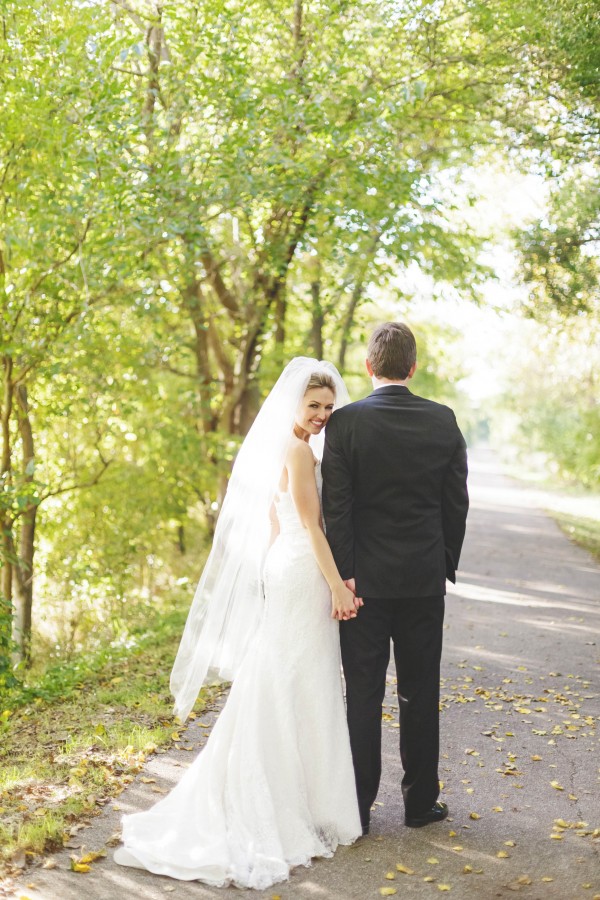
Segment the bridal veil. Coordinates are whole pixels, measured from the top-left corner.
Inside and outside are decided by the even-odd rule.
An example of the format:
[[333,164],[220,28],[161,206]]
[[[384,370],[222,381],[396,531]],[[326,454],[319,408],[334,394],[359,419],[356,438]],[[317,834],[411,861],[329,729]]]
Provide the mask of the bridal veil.
[[[264,402],[237,455],[217,523],[212,548],[195,592],[171,675],[171,689],[175,699],[175,713],[182,721],[186,719],[204,682],[211,679],[233,680],[257,628],[263,608],[262,572],[270,535],[270,511],[284,466],[296,414],[312,373],[322,372],[332,376],[336,386],[335,408],[345,405],[350,399],[344,383],[333,363],[298,356],[288,364]],[[310,440],[316,457],[322,456],[323,432]]]

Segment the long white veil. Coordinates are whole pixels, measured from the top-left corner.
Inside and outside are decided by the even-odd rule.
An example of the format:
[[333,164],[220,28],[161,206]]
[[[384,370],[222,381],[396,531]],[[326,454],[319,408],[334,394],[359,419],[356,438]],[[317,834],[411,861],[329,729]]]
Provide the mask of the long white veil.
[[[208,679],[232,680],[237,672],[250,642],[256,631],[263,607],[262,572],[270,535],[270,511],[283,469],[297,411],[312,373],[323,372],[334,378],[336,389],[335,408],[347,404],[350,398],[344,383],[333,363],[298,356],[288,364],[263,404],[238,453],[217,523],[212,547],[194,596],[171,675],[171,690],[175,698],[175,714],[184,722],[192,708],[202,685]],[[324,438],[323,432],[310,440],[316,457],[321,458]]]

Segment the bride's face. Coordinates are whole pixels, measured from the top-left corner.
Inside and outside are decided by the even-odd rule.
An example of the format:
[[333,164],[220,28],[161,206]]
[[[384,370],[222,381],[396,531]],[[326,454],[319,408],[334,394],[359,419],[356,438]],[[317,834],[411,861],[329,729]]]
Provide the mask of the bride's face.
[[312,388],[305,394],[295,420],[294,434],[306,441],[312,435],[319,434],[329,419],[334,407],[335,396],[331,388]]

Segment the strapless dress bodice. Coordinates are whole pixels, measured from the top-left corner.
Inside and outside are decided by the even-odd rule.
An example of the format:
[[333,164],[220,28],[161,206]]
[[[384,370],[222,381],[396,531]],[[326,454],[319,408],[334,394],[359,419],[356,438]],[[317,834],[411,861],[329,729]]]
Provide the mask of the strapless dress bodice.
[[[284,492],[280,491],[276,497],[275,504],[278,519],[279,523],[280,535],[305,535],[308,539],[308,535],[301,521],[290,491],[289,490]],[[315,466],[315,478],[320,504],[322,496],[322,483],[321,464],[319,461]]]

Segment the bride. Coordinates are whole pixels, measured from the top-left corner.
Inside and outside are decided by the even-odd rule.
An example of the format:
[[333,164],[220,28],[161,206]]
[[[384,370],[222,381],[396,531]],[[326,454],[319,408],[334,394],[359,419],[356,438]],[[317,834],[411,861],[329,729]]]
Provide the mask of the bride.
[[324,428],[334,408],[349,401],[344,383],[333,365],[302,357],[289,363],[264,403],[238,454],[216,529],[213,546],[194,597],[171,678],[176,713],[185,720],[206,677],[234,680],[230,695],[206,745],[172,791],[152,808],[123,818],[123,845],[115,854],[116,862],[183,880],[198,880],[213,886],[232,885],[262,889],[288,878],[291,867],[310,864],[311,857],[330,857],[339,844],[350,844],[362,833],[343,701],[337,620],[354,618],[362,602],[345,587],[335,566],[322,526],[320,455]]

